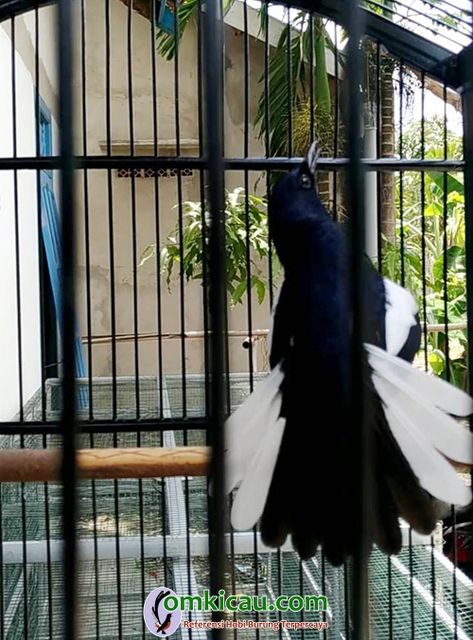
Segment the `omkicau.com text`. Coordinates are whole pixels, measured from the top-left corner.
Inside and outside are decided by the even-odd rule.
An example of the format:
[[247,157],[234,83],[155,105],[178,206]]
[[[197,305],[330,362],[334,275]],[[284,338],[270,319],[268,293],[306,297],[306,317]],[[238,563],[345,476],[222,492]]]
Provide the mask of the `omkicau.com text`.
[[289,595],[281,594],[272,602],[266,594],[252,595],[242,593],[227,595],[224,589],[220,589],[217,594],[212,595],[208,589],[204,589],[201,595],[168,595],[164,600],[164,605],[169,613],[178,609],[182,611],[233,612],[271,612],[276,611],[283,612],[300,612],[305,611],[312,612],[327,611],[328,607],[327,597],[323,595],[299,595],[295,594]]

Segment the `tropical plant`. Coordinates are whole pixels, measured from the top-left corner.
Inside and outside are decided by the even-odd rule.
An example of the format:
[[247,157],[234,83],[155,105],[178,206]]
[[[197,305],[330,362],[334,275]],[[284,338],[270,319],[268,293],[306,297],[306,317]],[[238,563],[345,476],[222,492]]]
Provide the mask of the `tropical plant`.
[[[263,303],[269,284],[268,275],[261,262],[268,257],[269,251],[267,212],[267,203],[265,198],[252,194],[245,194],[243,187],[226,192],[225,205],[226,220],[227,290],[232,307],[241,302],[248,290],[254,289],[259,303]],[[210,222],[207,210],[202,213],[202,203],[189,201],[182,204],[183,217],[182,232],[181,236],[179,222],[160,250],[160,265],[170,288],[175,270],[182,270],[186,280],[204,280],[205,245],[202,239],[208,237],[207,229]],[[144,251],[140,259],[140,266],[156,255],[158,249],[156,244],[150,244]],[[273,257],[273,279],[278,277],[280,267]]]
[[[427,350],[427,361],[432,370],[439,375],[447,376],[459,386],[466,387],[466,354],[467,338],[465,326],[466,318],[465,230],[464,211],[464,187],[462,174],[425,172],[423,179],[421,173],[406,172],[396,178],[396,200],[397,216],[396,243],[387,242],[383,258],[383,271],[389,277],[399,281],[404,277],[405,284],[419,301],[426,300],[420,307],[421,315],[428,324],[442,325],[441,331],[428,331]],[[436,118],[427,121],[414,123],[403,135],[403,147],[409,157],[420,157],[424,138],[423,150],[426,158],[442,158],[445,151],[442,144],[444,128],[443,120]],[[448,132],[447,153],[450,158],[461,158],[462,137],[453,132]],[[450,329],[447,335],[443,327],[448,322],[463,328]],[[399,255],[402,241],[403,255]],[[400,216],[402,202],[402,221]]]
[[[178,6],[176,18],[176,33],[170,34],[162,30],[158,30],[156,34],[157,51],[163,57],[168,60],[172,60],[176,54],[176,50],[179,45],[186,28],[189,23],[197,19],[199,9],[203,0],[182,0],[176,5]],[[223,9],[224,15],[231,7],[236,0],[223,0]]]
[[[320,17],[312,18],[307,12],[299,11],[289,20],[282,30],[277,46],[271,52],[269,62],[269,91],[267,96],[264,76],[260,80],[261,91],[255,123],[262,138],[266,133],[267,128],[270,140],[270,155],[287,155],[289,140],[294,142],[292,149],[294,153],[303,154],[311,140],[312,131],[311,123],[315,123],[315,129],[324,149],[331,150],[333,125],[333,115],[331,109],[331,97],[326,62],[326,47],[334,48],[324,26],[324,22]],[[168,60],[174,58],[177,47],[187,26],[191,20],[196,19],[201,0],[183,0],[178,6],[176,21],[176,34],[169,34],[161,30],[157,32],[157,49],[159,54]],[[269,16],[267,6],[264,2],[259,10],[261,31],[266,30]],[[236,0],[224,0],[223,9],[225,14]],[[291,132],[289,122],[292,118],[294,126]],[[312,86],[313,96],[309,97]],[[269,123],[265,116],[269,113]],[[310,114],[310,107],[314,112]]]
[[200,4],[200,0],[183,0],[177,4],[176,26],[176,30],[175,34],[170,34],[163,30],[157,30],[156,37],[157,51],[162,57],[168,60],[172,60],[176,54],[176,49],[179,45],[183,34],[189,22],[196,18]]
[[263,90],[260,95],[255,123],[259,131],[260,137],[269,139],[269,154],[276,156],[287,155],[291,152],[302,156],[311,140],[313,126],[324,151],[331,153],[333,145],[333,117],[329,82],[326,64],[326,46],[333,46],[321,18],[313,18],[301,10],[282,29],[278,42],[269,60],[267,92],[264,75],[259,79]]

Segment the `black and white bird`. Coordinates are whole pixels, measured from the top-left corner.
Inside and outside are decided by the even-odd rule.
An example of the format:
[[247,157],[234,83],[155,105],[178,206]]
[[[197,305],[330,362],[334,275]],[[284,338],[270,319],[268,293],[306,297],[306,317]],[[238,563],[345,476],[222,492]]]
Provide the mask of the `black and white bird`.
[[[293,546],[304,560],[312,556],[320,544],[331,564],[338,565],[355,552],[349,525],[357,519],[354,453],[356,442],[349,402],[351,384],[350,375],[351,335],[350,282],[345,235],[320,202],[315,186],[315,171],[319,153],[316,142],[299,168],[285,175],[272,190],[268,211],[270,231],[285,274],[274,311],[270,343],[270,373],[227,421],[225,427],[227,476],[226,492],[236,490],[231,513],[231,523],[237,531],[252,528],[259,520],[263,542],[273,548],[282,545],[290,534]],[[430,534],[447,505],[467,505],[471,500],[471,492],[450,462],[473,464],[473,438],[469,430],[454,418],[473,414],[473,402],[470,396],[445,381],[413,367],[411,363],[420,345],[421,334],[417,306],[410,292],[379,275],[367,258],[363,273],[366,295],[363,338],[365,359],[364,381],[373,436],[372,470],[373,490],[371,542],[388,554],[399,552],[402,542],[399,519],[404,519],[419,533]]]

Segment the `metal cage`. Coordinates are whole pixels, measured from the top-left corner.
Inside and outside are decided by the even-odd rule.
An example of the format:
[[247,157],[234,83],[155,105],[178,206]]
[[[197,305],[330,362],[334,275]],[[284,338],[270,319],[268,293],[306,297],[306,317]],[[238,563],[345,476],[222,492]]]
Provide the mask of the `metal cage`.
[[[223,422],[268,371],[266,336],[278,271],[266,226],[265,247],[251,245],[253,214],[264,221],[267,194],[277,174],[298,164],[305,142],[322,137],[324,152],[319,164],[319,189],[331,213],[342,222],[349,215],[353,228],[353,273],[358,310],[361,300],[360,256],[364,245],[380,270],[417,289],[423,325],[423,346],[418,364],[472,390],[473,364],[468,355],[473,336],[473,102],[472,5],[466,0],[364,0],[298,0],[274,3],[186,0],[170,5],[152,0],[3,0],[0,4],[1,87],[0,188],[3,319],[0,449],[63,450],[59,478],[0,483],[0,640],[146,638],[142,607],[148,591],[161,584],[190,595],[206,588],[265,595],[273,604],[278,594],[328,594],[329,610],[306,618],[329,623],[323,630],[234,629],[234,638],[337,639],[473,638],[473,581],[455,546],[449,557],[444,553],[441,527],[432,538],[415,535],[405,528],[402,554],[388,559],[375,549],[369,560],[363,546],[367,505],[366,442],[362,393],[357,394],[354,423],[359,435],[360,522],[347,522],[347,534],[357,538],[359,553],[352,564],[334,570],[320,553],[302,564],[289,543],[276,552],[263,546],[258,532],[231,532],[224,493]],[[212,495],[203,476],[82,478],[76,449],[211,447]],[[329,115],[320,112],[317,48],[323,28]],[[240,245],[227,243],[230,207],[239,225]],[[175,637],[202,640],[210,631],[180,628]],[[323,501],[316,495],[307,512],[323,512]],[[277,622],[282,616],[273,613],[252,618]],[[302,614],[287,614],[287,619],[300,622]],[[199,230],[192,239],[189,219]],[[355,322],[356,345],[362,329]],[[230,282],[240,268],[237,287]]]

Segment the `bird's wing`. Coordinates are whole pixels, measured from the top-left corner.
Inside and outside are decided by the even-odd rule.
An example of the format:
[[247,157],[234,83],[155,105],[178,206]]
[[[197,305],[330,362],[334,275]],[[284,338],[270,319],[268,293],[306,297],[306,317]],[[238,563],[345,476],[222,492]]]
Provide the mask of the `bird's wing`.
[[419,348],[420,330],[418,319],[418,307],[411,293],[399,285],[384,277],[385,303],[385,330],[386,348],[387,352],[393,355],[400,355],[405,349],[406,353],[406,359],[411,360]]
[[291,305],[289,299],[289,288],[285,280],[275,296],[272,311],[271,323],[268,338],[268,345],[270,352],[270,365],[272,369],[285,358],[290,348],[292,330],[291,323]]

